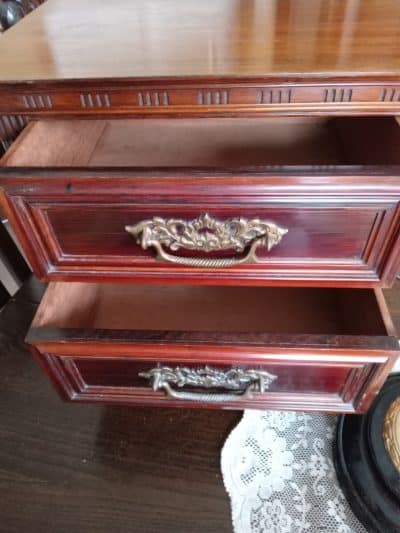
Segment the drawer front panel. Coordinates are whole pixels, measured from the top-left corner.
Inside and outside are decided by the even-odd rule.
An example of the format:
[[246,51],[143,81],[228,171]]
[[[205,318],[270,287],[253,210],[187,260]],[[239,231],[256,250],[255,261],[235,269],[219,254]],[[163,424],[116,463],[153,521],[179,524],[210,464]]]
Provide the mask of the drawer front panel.
[[386,372],[388,360],[380,362],[335,360],[335,356],[322,358],[318,361],[307,358],[276,357],[265,363],[226,362],[195,363],[190,359],[169,360],[144,359],[128,357],[97,357],[94,353],[88,356],[59,355],[32,348],[34,353],[65,399],[76,401],[165,406],[220,408],[234,409],[255,408],[348,412],[360,412],[366,409],[378,390]]
[[[82,281],[111,278],[141,281],[173,282],[269,284],[279,282],[283,284],[388,285],[393,281],[399,266],[400,190],[397,178],[382,176],[376,178],[337,176],[304,179],[291,177],[287,185],[283,177],[216,178],[199,177],[197,181],[182,178],[180,185],[167,176],[161,181],[155,178],[126,180],[110,179],[107,183],[80,179],[65,182],[41,183],[30,189],[15,181],[3,197],[3,203],[36,273],[44,279],[73,279]],[[266,224],[269,232],[280,231],[279,238],[261,239]],[[126,229],[134,228],[135,237]]]
[[[112,359],[94,360],[82,358],[77,358],[73,362],[85,386],[90,387],[96,386],[148,388],[151,381],[140,374],[147,373],[158,366],[164,368],[197,369],[202,367],[189,362],[181,363],[178,366],[167,361],[152,362],[146,361],[140,361],[134,362],[121,359]],[[252,365],[248,368],[242,364],[238,367],[245,372],[251,369],[257,371],[265,371],[273,375],[274,379],[268,387],[268,391],[283,392],[328,393],[340,393],[349,377],[349,367],[331,367],[325,368],[311,367],[299,373],[299,367],[287,363],[283,365],[272,364],[268,365]],[[232,368],[232,365],[212,365],[211,369],[222,373]],[[63,363],[68,365],[68,360]],[[185,388],[190,389],[191,385]]]
[[166,286],[162,287],[115,284],[61,283],[49,284],[26,339],[40,363],[67,400],[114,402],[138,404],[240,408],[249,407],[348,412],[361,412],[368,408],[390,371],[399,352],[399,344],[381,291],[320,288],[278,288]]
[[[289,231],[280,242],[269,251],[262,245],[257,251],[257,257],[266,265],[251,265],[256,268],[265,268],[271,263],[290,260],[294,263],[298,260],[309,261],[320,260],[347,261],[362,264],[364,260],[363,254],[368,247],[370,235],[374,237],[383,216],[382,210],[377,206],[350,207],[344,206],[333,206],[309,208],[300,206],[275,208],[262,206],[258,208],[246,209],[241,206],[222,209],[207,206],[207,213],[215,220],[222,221],[244,216],[247,220],[258,219],[274,222]],[[167,263],[156,262],[153,248],[143,250],[125,230],[125,226],[138,224],[142,221],[151,219],[156,216],[165,220],[182,219],[189,222],[194,220],[205,213],[205,209],[200,207],[188,209],[184,206],[177,206],[171,209],[156,205],[145,209],[134,205],[121,208],[114,208],[90,206],[44,206],[33,213],[39,223],[43,221],[43,234],[51,232],[55,239],[53,248],[55,252],[53,260],[58,264],[79,264],[83,259],[92,265],[102,259],[122,264],[127,260],[131,260],[141,265],[152,265],[165,268],[172,266]],[[212,253],[218,256],[227,255],[226,251]],[[190,255],[201,256],[201,252],[190,251]],[[174,255],[184,255],[184,248]],[[231,249],[229,255],[235,255],[235,251]]]

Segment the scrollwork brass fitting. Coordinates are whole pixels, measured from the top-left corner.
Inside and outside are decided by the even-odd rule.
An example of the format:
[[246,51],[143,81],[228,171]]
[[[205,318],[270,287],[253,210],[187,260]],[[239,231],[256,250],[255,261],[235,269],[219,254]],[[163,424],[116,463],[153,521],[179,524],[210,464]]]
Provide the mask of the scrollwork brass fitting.
[[[157,259],[173,263],[195,267],[214,268],[221,268],[259,261],[256,254],[256,248],[263,246],[269,251],[279,243],[288,230],[280,227],[273,222],[260,220],[259,218],[249,219],[241,217],[220,221],[206,213],[195,219],[187,221],[180,219],[155,217],[130,226],[125,226],[125,230],[136,238],[137,243],[144,249],[152,247],[157,251]],[[211,252],[223,251],[231,249],[243,253],[248,246],[248,253],[241,257],[220,258],[184,257],[173,255],[165,251],[163,246],[172,251],[176,251],[181,249],[194,251]]]
[[[178,366],[174,368],[159,365],[149,371],[139,373],[139,376],[150,380],[154,391],[164,390],[167,396],[175,399],[210,402],[220,402],[251,398],[252,392],[264,393],[277,377],[264,370],[235,368],[225,370],[217,369],[207,366],[195,368]],[[206,393],[188,390],[180,391],[175,389],[189,387],[209,390]],[[221,389],[230,393],[210,393],[209,389]]]

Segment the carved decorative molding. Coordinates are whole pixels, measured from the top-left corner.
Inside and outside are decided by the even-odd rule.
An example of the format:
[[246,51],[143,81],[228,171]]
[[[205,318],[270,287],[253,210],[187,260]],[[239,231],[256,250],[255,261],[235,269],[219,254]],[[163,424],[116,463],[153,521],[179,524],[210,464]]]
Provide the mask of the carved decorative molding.
[[382,89],[380,100],[382,102],[399,102],[400,100],[400,90],[397,86],[397,88],[386,88]]
[[262,89],[257,92],[257,104],[290,104],[292,101],[292,89]]
[[80,94],[80,101],[82,109],[93,108],[111,108],[111,101],[109,95],[105,93],[104,94],[100,93],[89,93],[85,94]]
[[229,91],[224,89],[225,90],[210,90],[198,91],[197,96],[197,104],[202,105],[227,105],[229,102]]
[[353,93],[353,88],[334,88],[332,89],[325,89],[323,99],[324,103],[344,103],[352,101]]
[[109,86],[103,82],[95,82],[90,80],[82,82],[78,87],[53,83],[32,84],[27,94],[25,86],[0,86],[0,112],[17,114],[44,115],[49,114],[53,116],[59,112],[64,116],[66,112],[101,115],[110,113],[127,114],[187,114],[193,115],[234,113],[239,116],[242,111],[247,115],[251,113],[260,114],[260,110],[273,114],[310,113],[310,105],[314,111],[323,114],[336,113],[342,105],[346,107],[346,114],[367,114],[383,112],[397,112],[400,108],[400,84],[386,85],[379,83],[346,83],[334,85],[330,83],[291,82],[276,84],[256,84],[249,81],[233,83],[227,80],[212,86],[212,82],[202,84],[188,80],[187,82],[166,82],[159,84],[137,85],[133,82],[119,82]]
[[53,101],[51,96],[49,95],[33,94],[35,95],[22,95],[22,99],[25,109],[29,110],[42,109],[52,109],[53,105]]
[[164,90],[162,91],[150,91],[138,92],[138,105],[141,107],[145,106],[149,107],[154,106],[158,107],[159,106],[169,106],[169,101],[168,92]]
[[333,113],[344,105],[347,113],[368,114],[400,109],[400,84],[366,83],[312,83],[308,82],[256,83],[248,81],[228,82],[218,82],[214,88],[211,81],[203,84],[192,80],[180,83],[166,81],[161,84],[137,85],[133,82],[113,82],[112,87],[101,81],[86,80],[79,83],[67,85],[54,85],[50,83],[33,84],[26,94],[26,86],[22,87],[9,85],[0,87],[0,112],[18,114],[26,112],[33,115],[41,115],[71,112],[76,113],[82,112],[86,115],[90,112],[95,114],[119,113],[158,114],[162,113],[214,114],[234,113],[240,115],[242,109],[245,114],[259,114],[260,110],[278,114],[310,112],[310,108],[323,114]]

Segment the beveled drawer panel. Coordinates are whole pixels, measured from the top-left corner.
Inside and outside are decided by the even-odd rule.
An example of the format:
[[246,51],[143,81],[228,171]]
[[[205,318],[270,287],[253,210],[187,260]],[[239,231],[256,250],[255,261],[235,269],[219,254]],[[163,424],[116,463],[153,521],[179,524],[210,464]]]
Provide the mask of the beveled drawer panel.
[[381,293],[368,290],[234,287],[149,286],[67,283],[56,283],[49,286],[28,335],[28,341],[39,360],[65,398],[78,401],[97,401],[111,403],[239,408],[246,407],[348,412],[361,412],[368,407],[391,368],[399,351],[398,343]]
[[[210,284],[267,284],[276,283],[354,285],[388,285],[393,281],[398,265],[400,219],[398,205],[400,194],[396,178],[385,176],[374,178],[366,176],[309,176],[299,192],[299,179],[291,176],[247,176],[244,188],[243,178],[202,176],[195,180],[166,176],[161,179],[141,176],[124,178],[119,175],[109,175],[110,181],[106,184],[92,175],[68,178],[56,171],[52,175],[55,183],[38,178],[34,187],[27,190],[27,184],[15,179],[4,200],[8,208],[9,216],[36,273],[43,279],[74,279],[78,280],[113,279],[164,282],[168,281]],[[143,232],[135,239],[125,228],[160,218],[162,230],[174,221],[190,229],[206,216],[215,225],[264,222],[284,230],[269,250],[265,244],[258,247],[248,262],[240,263],[241,258],[247,257],[251,244],[257,237],[251,234],[243,250],[227,249],[204,251],[183,245],[175,252],[168,245],[162,244],[163,250],[168,253],[169,261],[159,257],[154,246],[145,244]],[[238,265],[221,266],[218,260],[229,257]],[[216,232],[211,226],[203,230],[215,238]],[[184,257],[194,259],[186,265],[178,263]]]
[[[208,376],[222,382],[225,378],[228,385],[231,380],[229,373],[232,369],[232,365],[227,364],[207,365],[201,365],[189,361],[180,361],[171,366],[171,361],[157,361],[156,366],[154,361],[143,360],[139,361],[121,358],[98,358],[92,357],[61,358],[65,369],[72,377],[76,371],[84,385],[85,390],[92,389],[95,393],[96,387],[127,388],[145,388],[152,383],[151,374],[155,369],[160,369],[161,373],[167,374],[166,368],[171,369],[171,374],[177,378],[187,375],[189,381],[194,379],[199,368],[203,371],[198,374],[205,376],[204,382]],[[299,372],[301,366],[285,362],[280,363],[246,365],[242,363],[233,369],[233,376],[237,372],[239,381],[242,372],[244,381],[252,371],[271,374],[271,382],[268,386],[267,391],[321,393],[335,393],[342,390],[350,376],[351,370],[348,366],[331,366],[309,369],[309,372]],[[194,384],[185,386],[189,390],[197,388]],[[177,390],[184,385],[179,383]]]
[[[75,357],[37,351],[38,356],[61,388],[62,393],[68,400],[79,401],[161,406],[224,408],[253,408],[286,409],[316,411],[361,412],[370,404],[362,400],[361,390],[369,390],[371,377],[379,376],[382,365],[388,361],[383,358],[371,358],[362,363],[350,359],[338,361],[328,358],[322,363],[302,361],[299,356],[296,362],[284,357],[279,363],[275,355],[271,363],[236,364],[224,365],[210,363],[206,365],[185,360],[151,361],[142,361],[130,358],[99,358],[93,353],[86,357]],[[189,374],[189,368],[194,374],[225,375],[253,376],[258,374],[271,376],[272,384],[260,391],[256,380],[252,391],[225,388],[221,385],[213,388],[198,386],[170,386],[167,391],[162,387],[154,389],[154,380],[141,377],[163,371],[168,375]]]
[[[195,122],[163,121],[109,123],[63,122],[33,124],[4,159],[1,179],[0,200],[37,275],[45,280],[164,282],[210,284],[284,285],[389,286],[400,267],[400,166],[385,166],[386,162],[400,163],[400,158],[393,146],[400,138],[398,124],[391,119],[367,121],[340,119],[326,123],[318,119],[223,122],[212,120]],[[376,130],[377,146],[369,138]],[[340,146],[349,146],[349,153],[342,153]],[[35,160],[37,168],[24,168]],[[71,138],[73,145],[61,150]],[[368,132],[363,143],[361,136],[363,130]],[[365,167],[363,158],[374,165]],[[56,168],[68,164],[76,168]],[[371,152],[379,154],[371,161]],[[350,141],[344,134],[351,131]]]

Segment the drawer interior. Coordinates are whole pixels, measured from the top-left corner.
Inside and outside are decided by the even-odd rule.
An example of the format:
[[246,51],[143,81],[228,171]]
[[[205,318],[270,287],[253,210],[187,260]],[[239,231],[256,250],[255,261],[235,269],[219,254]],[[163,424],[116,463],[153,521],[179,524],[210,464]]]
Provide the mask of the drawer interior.
[[15,167],[81,166],[98,167],[116,166],[123,167],[206,167],[227,168],[276,165],[383,165],[400,164],[400,129],[395,117],[384,117],[301,118],[256,118],[192,119],[78,120],[74,121],[68,120],[36,121],[31,123],[3,158],[1,165]]
[[[381,290],[230,287],[168,286],[109,284],[85,284],[74,282],[50,284],[42,300],[27,338],[35,356],[65,399],[76,401],[91,401],[147,405],[198,406],[232,408],[264,408],[349,412],[362,411],[367,408],[390,370],[398,353],[398,343]],[[243,373],[257,381],[257,373],[263,373],[270,382],[249,396],[231,394],[239,389],[233,385],[209,381],[210,376],[222,378],[233,373]],[[163,383],[166,375],[171,384],[169,388]],[[208,376],[205,382],[195,376]]]
[[204,287],[171,285],[166,286],[80,283],[51,283],[41,303],[32,326],[36,328],[63,328],[181,331],[295,334],[348,335],[382,336],[390,334],[392,327],[386,308],[382,313],[382,303],[373,290],[359,289],[288,288],[252,287]]

